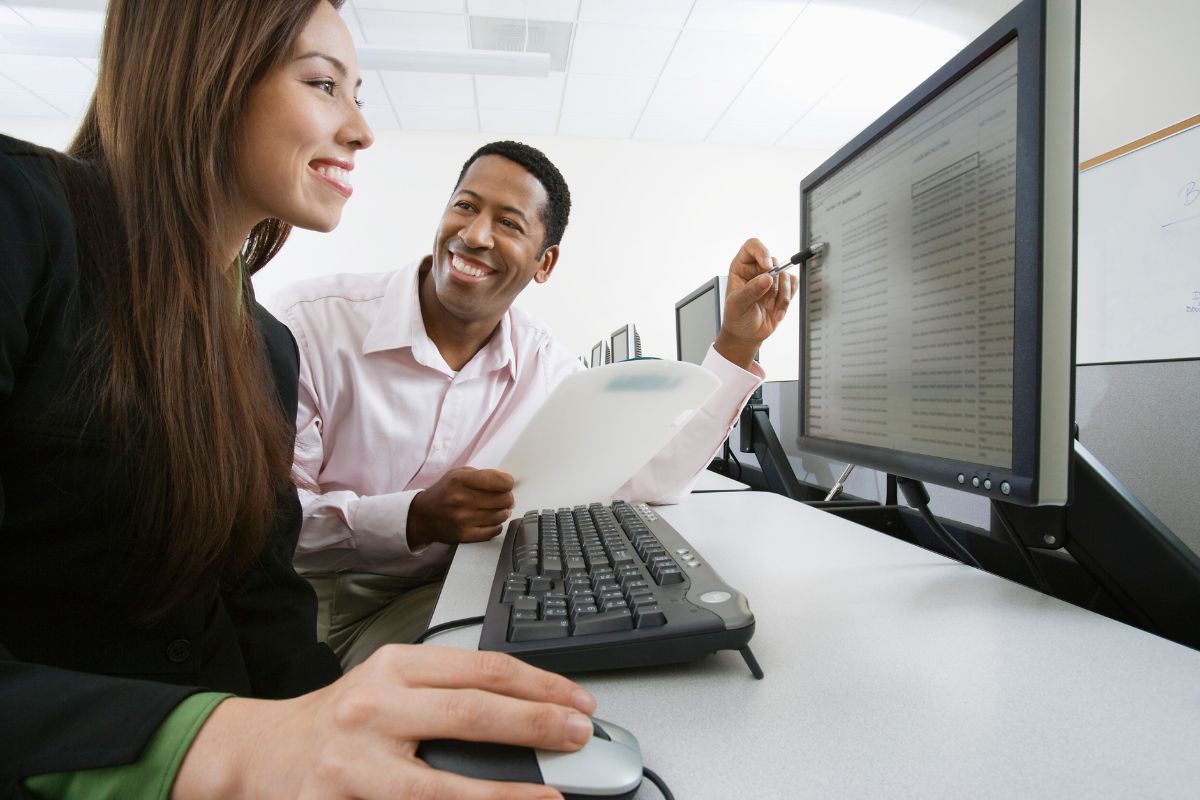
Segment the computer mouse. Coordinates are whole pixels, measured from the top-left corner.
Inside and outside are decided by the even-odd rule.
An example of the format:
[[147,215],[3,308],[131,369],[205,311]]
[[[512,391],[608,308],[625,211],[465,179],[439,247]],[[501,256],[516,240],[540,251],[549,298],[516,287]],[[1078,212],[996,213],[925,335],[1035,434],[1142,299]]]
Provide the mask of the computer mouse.
[[453,740],[430,740],[422,742],[416,754],[432,767],[469,777],[487,780],[531,783],[551,786],[561,792],[567,800],[629,800],[639,788],[643,775],[641,752],[637,740],[629,731],[609,722],[593,719],[593,738],[579,750],[572,753],[548,751],[502,744]]

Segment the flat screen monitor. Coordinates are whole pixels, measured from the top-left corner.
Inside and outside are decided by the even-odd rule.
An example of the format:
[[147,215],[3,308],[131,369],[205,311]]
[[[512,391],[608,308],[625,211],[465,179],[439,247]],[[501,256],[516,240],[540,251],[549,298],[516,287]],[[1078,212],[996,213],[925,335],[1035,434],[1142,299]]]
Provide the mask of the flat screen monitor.
[[633,358],[641,357],[641,348],[640,337],[634,324],[626,324],[612,333],[610,338],[611,344],[611,362],[616,363]]
[[690,293],[675,304],[677,359],[699,365],[703,362],[709,348],[715,341],[721,325],[725,287],[723,277],[714,277]]
[[1078,9],[1075,0],[1026,0],[801,182],[802,243],[827,242],[823,258],[808,263],[802,283],[799,447],[828,457],[1024,505],[1061,505],[1070,501],[1072,444]]
[[597,367],[609,363],[609,349],[607,340],[601,340],[592,347],[591,354],[591,358],[590,367]]

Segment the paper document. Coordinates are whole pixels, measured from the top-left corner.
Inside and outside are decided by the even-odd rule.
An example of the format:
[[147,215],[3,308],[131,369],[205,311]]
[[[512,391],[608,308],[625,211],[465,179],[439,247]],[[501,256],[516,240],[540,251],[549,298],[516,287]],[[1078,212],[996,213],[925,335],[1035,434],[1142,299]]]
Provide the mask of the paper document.
[[557,387],[497,467],[515,478],[515,514],[535,509],[548,509],[606,500],[658,453],[719,387],[720,379],[703,368],[685,362],[658,360],[633,360],[587,370],[569,376]]

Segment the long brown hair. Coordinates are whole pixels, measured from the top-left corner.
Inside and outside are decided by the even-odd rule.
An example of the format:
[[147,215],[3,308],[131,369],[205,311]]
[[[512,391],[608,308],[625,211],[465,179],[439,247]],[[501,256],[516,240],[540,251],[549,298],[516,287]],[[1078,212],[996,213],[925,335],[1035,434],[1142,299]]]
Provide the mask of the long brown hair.
[[94,177],[75,210],[111,203],[116,232],[80,222],[81,250],[98,273],[105,298],[97,352],[103,404],[139,462],[132,520],[144,583],[135,604],[145,619],[159,618],[194,593],[201,576],[217,571],[229,577],[248,566],[263,548],[289,477],[294,422],[282,412],[250,310],[252,294],[249,276],[273,257],[291,230],[281,219],[264,220],[253,229],[243,249],[244,273],[229,265],[224,225],[237,193],[236,155],[251,86],[286,57],[320,1],[339,7],[342,0],[109,0],[95,94],[68,153]]

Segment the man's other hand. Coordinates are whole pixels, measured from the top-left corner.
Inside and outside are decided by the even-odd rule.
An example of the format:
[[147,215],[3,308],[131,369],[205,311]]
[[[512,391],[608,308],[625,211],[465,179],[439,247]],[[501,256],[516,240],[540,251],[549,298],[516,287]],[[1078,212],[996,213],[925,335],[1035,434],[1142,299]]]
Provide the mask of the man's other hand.
[[420,547],[433,542],[453,543],[485,541],[499,534],[514,508],[514,479],[507,473],[498,470],[463,467],[448,472],[432,486],[415,495],[410,506],[407,524],[407,537],[410,548]]

